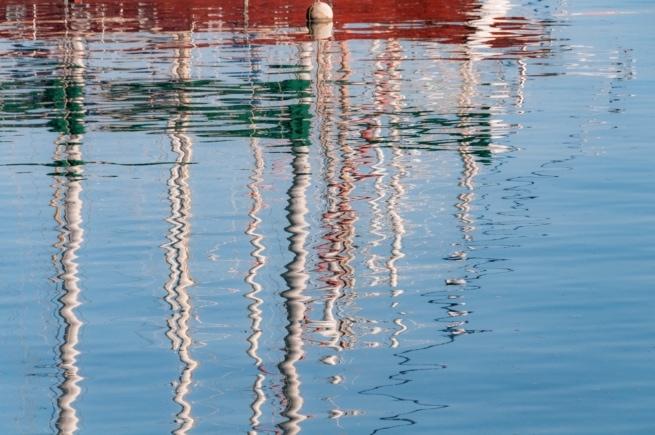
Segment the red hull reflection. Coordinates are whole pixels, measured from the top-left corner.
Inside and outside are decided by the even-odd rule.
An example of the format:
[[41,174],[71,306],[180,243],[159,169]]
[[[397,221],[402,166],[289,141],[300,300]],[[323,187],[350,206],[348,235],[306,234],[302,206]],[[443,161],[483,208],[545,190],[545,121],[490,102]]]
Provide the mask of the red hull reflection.
[[[257,34],[257,38],[281,40],[305,40],[309,38],[305,28],[305,12],[311,0],[269,0],[265,2],[249,0],[150,0],[135,2],[117,2],[105,0],[95,0],[72,2],[45,0],[15,0],[2,3],[0,37],[12,39],[29,36],[40,38],[56,36],[71,30],[79,30],[87,33],[138,32],[164,33],[186,31],[209,31],[246,32]],[[335,12],[334,39],[423,38],[435,39],[448,43],[464,43],[475,29],[467,23],[478,18],[483,2],[476,0],[412,0],[400,2],[396,0],[337,0],[332,3]],[[533,32],[525,31],[527,20],[514,17],[505,17],[494,25],[493,45],[505,47],[524,44],[534,38]]]

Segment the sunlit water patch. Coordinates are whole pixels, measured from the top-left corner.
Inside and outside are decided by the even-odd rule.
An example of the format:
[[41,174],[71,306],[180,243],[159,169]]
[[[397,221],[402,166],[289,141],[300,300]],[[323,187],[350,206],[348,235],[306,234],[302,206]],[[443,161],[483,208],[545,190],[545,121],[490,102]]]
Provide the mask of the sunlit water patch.
[[272,15],[239,3],[220,5],[199,1],[63,4],[44,1],[6,2],[0,30],[0,141],[2,148],[2,323],[3,430],[9,433],[436,433],[645,433],[655,425],[647,407],[652,393],[652,248],[645,243],[653,226],[648,96],[653,90],[651,37],[622,36],[623,29],[649,29],[650,5],[569,5],[565,2],[454,1],[443,7],[420,1],[403,8],[392,2],[336,4],[332,29],[304,28],[304,4],[272,2]]

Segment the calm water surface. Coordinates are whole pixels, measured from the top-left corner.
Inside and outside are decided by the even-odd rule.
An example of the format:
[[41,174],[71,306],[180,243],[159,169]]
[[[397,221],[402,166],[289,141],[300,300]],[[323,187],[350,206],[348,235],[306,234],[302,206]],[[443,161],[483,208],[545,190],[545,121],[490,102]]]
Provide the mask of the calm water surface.
[[238,2],[217,6],[199,0],[121,4],[97,0],[86,3],[9,0],[0,7],[1,283],[0,427],[3,433],[30,434],[405,433],[490,434],[652,433],[655,429],[655,238],[655,202],[652,103],[655,92],[655,9],[651,2],[457,0],[446,6],[418,0],[402,10],[393,2],[334,4],[336,19],[333,28],[304,28],[304,2],[272,2],[272,14]]

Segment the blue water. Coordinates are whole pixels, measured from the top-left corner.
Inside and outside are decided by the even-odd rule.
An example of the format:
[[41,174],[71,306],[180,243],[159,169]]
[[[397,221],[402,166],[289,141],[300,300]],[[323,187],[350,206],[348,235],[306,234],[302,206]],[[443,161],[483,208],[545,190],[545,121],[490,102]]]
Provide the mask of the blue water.
[[[1,30],[9,29],[17,36],[0,41],[0,142],[2,147],[0,253],[0,383],[0,427],[3,433],[32,434],[399,433],[495,434],[652,433],[655,429],[655,360],[655,238],[655,198],[652,103],[655,92],[655,9],[649,2],[545,1],[529,2],[478,1],[470,22],[457,25],[477,29],[462,45],[438,39],[369,38],[366,29],[394,29],[362,23],[363,37],[289,40],[284,35],[306,29],[276,29],[262,41],[255,32],[221,30],[162,33],[155,31],[93,33],[73,24],[69,33],[33,37],[30,29],[14,21],[20,6],[6,4]],[[516,33],[510,44],[494,44],[490,24],[504,23]]]

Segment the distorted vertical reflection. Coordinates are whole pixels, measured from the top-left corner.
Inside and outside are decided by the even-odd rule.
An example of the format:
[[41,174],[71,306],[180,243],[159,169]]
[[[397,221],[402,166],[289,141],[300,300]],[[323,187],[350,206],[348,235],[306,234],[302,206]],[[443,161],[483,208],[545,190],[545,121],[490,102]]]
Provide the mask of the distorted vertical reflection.
[[[384,245],[386,241],[390,236],[385,227],[385,222],[387,217],[385,207],[383,204],[388,194],[387,189],[388,185],[387,180],[388,171],[385,162],[385,155],[381,147],[377,146],[372,146],[375,156],[375,160],[371,166],[371,174],[374,178],[373,189],[376,195],[368,200],[372,215],[370,233],[375,237],[370,243],[370,252],[365,261],[366,265],[373,274],[374,278],[370,284],[372,286],[378,286],[385,278],[381,277],[387,269],[388,260],[385,255],[377,254],[374,249]],[[380,134],[380,121],[378,117],[370,117],[360,120],[367,127],[360,134],[362,138],[374,145]],[[380,44],[373,43],[372,52]],[[390,280],[389,275],[386,279]]]
[[[527,65],[524,59],[518,59],[517,62],[519,69],[519,80],[517,88],[517,100],[515,105],[519,109],[523,108],[524,96],[524,91],[525,85],[527,78]],[[523,112],[519,110],[519,115]]]
[[296,364],[301,360],[304,354],[303,349],[303,325],[306,311],[305,302],[309,299],[304,294],[309,277],[306,270],[308,252],[306,248],[306,242],[309,234],[306,216],[308,212],[307,205],[307,190],[311,183],[310,165],[306,147],[295,147],[292,163],[292,184],[287,193],[289,200],[286,208],[289,225],[285,229],[289,234],[289,250],[293,256],[292,261],[285,266],[286,270],[282,276],[287,284],[287,290],[281,292],[287,316],[286,334],[284,338],[285,354],[283,361],[277,365],[284,378],[284,387],[283,392],[286,403],[282,415],[286,420],[278,425],[286,434],[295,434],[300,432],[301,428],[299,424],[308,417],[301,414],[301,410],[304,402],[300,390],[301,382]]
[[[458,195],[459,202],[455,205],[461,212],[456,216],[463,224],[461,228],[462,232],[469,233],[475,229],[475,223],[470,214],[472,203],[475,197],[474,190],[474,181],[480,170],[476,158],[473,145],[481,139],[486,140],[486,145],[493,148],[492,139],[502,136],[505,125],[499,120],[491,118],[488,122],[490,131],[484,132],[480,131],[479,126],[470,122],[478,105],[474,102],[479,93],[480,81],[476,67],[483,61],[493,62],[493,57],[500,53],[493,52],[493,42],[497,32],[494,27],[498,21],[507,15],[510,6],[508,0],[489,0],[482,3],[474,19],[470,20],[469,24],[474,31],[468,38],[463,48],[466,60],[461,63],[460,71],[461,75],[461,86],[458,103],[460,124],[458,128],[463,139],[459,141],[458,152],[462,160],[464,167],[459,185],[468,191]],[[502,111],[502,107],[492,107],[486,109],[491,117],[496,116]],[[525,77],[524,64],[519,63],[520,80]],[[502,79],[495,84],[501,84],[507,88],[507,83]],[[467,233],[464,239],[471,241],[473,235]],[[517,105],[522,104],[520,93]],[[519,90],[524,85],[520,81]]]
[[[405,256],[403,252],[403,239],[406,232],[404,219],[400,213],[400,203],[407,190],[402,181],[408,175],[405,165],[406,153],[399,145],[402,139],[400,129],[402,122],[403,104],[404,96],[401,89],[403,48],[397,39],[389,39],[383,42],[377,41],[372,47],[376,60],[373,74],[375,115],[365,123],[369,126],[361,135],[369,144],[365,147],[373,147],[375,157],[370,176],[375,177],[373,186],[376,196],[368,199],[372,212],[371,233],[378,238],[372,241],[372,246],[379,246],[384,241],[390,241],[390,251],[386,258],[370,258],[366,261],[369,268],[375,272],[386,270],[388,285],[392,288],[398,287],[399,269],[396,263]],[[388,130],[384,136],[384,140],[392,144],[390,161],[385,165],[385,154],[379,144],[382,133],[380,118],[387,117]],[[397,318],[392,321],[398,328],[389,336],[389,345],[393,348],[399,346],[399,335],[406,331],[401,318]],[[402,291],[394,290],[390,293],[395,298],[402,295]],[[385,230],[384,220],[388,221],[389,231]],[[394,300],[391,307],[396,307],[400,301]],[[372,285],[379,284],[375,280]],[[378,265],[379,260],[384,266]]]
[[[334,231],[323,237],[337,244],[332,249],[335,253],[335,261],[333,266],[339,266],[333,271],[334,282],[343,288],[334,293],[334,298],[342,297],[345,304],[353,303],[351,298],[344,294],[344,290],[354,291],[355,283],[355,269],[352,264],[355,258],[355,224],[359,218],[350,204],[352,193],[355,187],[353,174],[357,174],[356,164],[353,160],[353,150],[348,139],[348,131],[352,116],[351,109],[349,77],[353,74],[350,64],[351,54],[347,41],[340,41],[339,46],[341,59],[338,70],[341,74],[337,81],[339,94],[338,99],[341,118],[338,128],[337,142],[339,154],[331,141],[322,145],[327,158],[327,163],[324,178],[328,185],[327,204],[328,210],[323,214],[329,229],[330,219],[338,218],[332,227]],[[352,324],[353,319],[341,319],[338,328],[341,342],[339,347],[352,347],[357,338],[346,324]],[[342,166],[337,167],[340,161]]]
[[58,433],[64,435],[78,432],[80,419],[75,404],[82,391],[79,383],[83,380],[78,365],[80,334],[83,323],[77,314],[81,294],[77,252],[84,240],[82,212],[83,208],[82,191],[83,164],[81,144],[83,139],[85,118],[84,103],[85,81],[84,77],[86,50],[81,36],[87,24],[87,19],[83,12],[66,7],[65,12],[66,33],[59,41],[59,49],[62,57],[50,95],[57,110],[49,124],[60,134],[55,143],[55,191],[51,204],[55,209],[54,217],[60,229],[57,243],[53,246],[62,253],[58,261],[60,269],[58,276],[62,286],[59,313],[64,326],[59,352],[62,381],[58,387],[61,393],[57,399],[57,412],[55,424]]
[[459,201],[455,206],[461,211],[456,216],[462,223],[461,230],[465,233],[465,240],[472,241],[473,236],[469,233],[475,230],[475,223],[470,214],[472,203],[475,197],[474,188],[474,180],[479,171],[478,164],[476,160],[476,156],[472,149],[472,143],[476,135],[481,133],[476,127],[470,124],[470,112],[473,110],[474,104],[473,100],[477,91],[478,81],[476,77],[475,64],[473,60],[467,60],[461,63],[461,74],[462,78],[458,104],[460,111],[459,116],[462,124],[458,126],[463,137],[459,142],[457,149],[463,164],[462,176],[458,184],[468,190],[457,195]]
[[[246,231],[253,249],[250,254],[253,260],[252,265],[248,270],[245,280],[251,290],[244,296],[252,301],[247,307],[251,321],[251,333],[247,338],[249,345],[247,353],[254,361],[256,366],[261,369],[263,361],[258,353],[260,340],[262,333],[261,325],[262,321],[262,313],[261,306],[264,300],[258,295],[262,290],[262,286],[257,280],[258,271],[266,264],[266,257],[263,253],[265,249],[263,242],[264,236],[257,231],[262,221],[259,215],[264,205],[259,185],[263,179],[264,162],[263,153],[257,138],[251,138],[251,144],[254,160],[253,174],[249,177],[251,181],[248,185],[252,199],[252,206],[248,213],[251,220]],[[259,373],[253,387],[255,398],[251,405],[252,411],[250,422],[253,429],[257,429],[261,412],[261,407],[265,400],[265,396],[261,385],[265,376]]]
[[[372,216],[370,233],[376,237],[370,241],[370,253],[365,261],[369,269],[375,275],[370,285],[375,286],[381,283],[385,278],[382,276],[385,272],[387,262],[383,255],[375,253],[374,249],[385,244],[385,241],[390,237],[385,227],[385,222],[386,216],[384,202],[387,195],[388,186],[387,179],[388,171],[386,166],[385,155],[381,147],[375,146],[374,150],[376,158],[372,166],[372,175],[376,176],[373,185],[373,189],[376,195],[369,200]],[[394,273],[388,273],[387,279],[391,281]]]
[[[306,247],[307,239],[310,234],[306,217],[308,213],[307,202],[307,191],[311,182],[311,167],[309,159],[309,150],[307,146],[296,145],[292,147],[293,157],[291,164],[292,179],[291,186],[287,192],[288,203],[285,208],[289,225],[284,229],[288,234],[289,250],[293,256],[291,261],[285,267],[286,271],[281,275],[288,288],[279,294],[284,300],[284,306],[288,322],[284,339],[284,359],[278,364],[278,368],[284,379],[283,393],[285,404],[281,414],[286,419],[277,426],[287,434],[295,434],[301,431],[300,423],[308,417],[300,413],[304,403],[300,388],[301,383],[297,365],[304,355],[303,346],[303,327],[307,310],[305,305],[309,298],[305,293],[309,278],[306,271],[308,252]],[[299,79],[304,79],[311,69],[307,63],[311,63],[311,46],[307,44],[299,44],[299,63],[304,67]],[[300,104],[307,104],[305,100]]]
[[[474,31],[468,38],[462,49],[465,60],[460,63],[460,85],[457,103],[458,110],[457,114],[458,122],[457,127],[459,139],[457,149],[463,165],[458,185],[466,190],[459,193],[455,206],[459,211],[454,215],[461,223],[460,230],[463,234],[463,243],[452,243],[460,248],[449,256],[448,260],[461,261],[467,260],[467,251],[471,249],[470,243],[475,240],[473,234],[476,228],[476,221],[472,214],[476,188],[475,181],[480,172],[480,164],[477,156],[481,151],[493,153],[496,146],[492,141],[503,136],[508,128],[498,117],[505,109],[501,106],[487,103],[481,104],[478,99],[486,97],[492,101],[494,95],[481,95],[482,80],[478,69],[482,63],[497,62],[493,58],[500,53],[494,52],[493,43],[495,36],[494,24],[508,13],[509,3],[504,0],[492,0],[483,3],[475,18],[468,22]],[[448,324],[446,330],[449,334],[451,340],[460,335],[476,332],[484,332],[470,330],[465,327],[468,321],[461,319],[471,313],[463,308],[462,295],[450,294],[444,307]],[[507,89],[509,85],[504,77],[496,77],[493,89]],[[467,281],[463,277],[445,280],[448,285],[466,285]],[[521,104],[520,93],[517,100],[517,106]],[[464,274],[470,273],[473,269],[465,269]],[[519,81],[519,92],[523,84]],[[519,62],[519,72],[522,67]],[[475,119],[481,116],[485,119]],[[484,151],[479,145],[484,145]]]
[[[387,263],[390,275],[390,285],[393,289],[398,286],[398,270],[395,263],[400,259],[404,257],[403,249],[403,238],[406,232],[404,220],[398,211],[400,199],[405,195],[405,187],[401,181],[405,174],[405,169],[401,162],[404,156],[402,150],[398,148],[393,148],[393,156],[390,162],[390,166],[395,168],[396,172],[390,177],[391,194],[388,201],[388,213],[390,217],[393,236],[391,247],[391,255]],[[398,318],[393,321],[401,327],[393,336],[392,341],[392,347],[398,347],[398,341],[397,336],[404,330],[401,319]],[[394,296],[398,295],[397,292]]]
[[189,244],[191,228],[190,221],[191,215],[191,192],[188,182],[193,143],[191,137],[187,133],[189,114],[185,109],[191,105],[191,98],[188,91],[184,89],[184,82],[190,78],[192,41],[189,31],[172,35],[175,46],[171,70],[171,74],[177,85],[175,95],[176,105],[181,110],[168,121],[167,132],[171,142],[172,150],[176,155],[175,163],[170,170],[170,175],[167,183],[171,214],[165,221],[170,225],[168,237],[169,242],[162,246],[167,250],[165,257],[169,267],[169,277],[164,287],[167,293],[165,299],[170,306],[172,314],[168,321],[168,330],[166,334],[171,341],[172,349],[178,354],[183,366],[174,393],[174,401],[181,406],[176,422],[179,426],[172,432],[176,435],[185,434],[194,427],[195,421],[192,415],[192,407],[186,396],[190,391],[193,379],[193,373],[198,364],[190,352],[193,341],[190,332],[190,324],[192,305],[188,290],[194,283],[189,270]]
[[[376,197],[369,200],[373,215],[370,232],[378,238],[372,241],[372,247],[378,246],[390,238],[391,250],[386,259],[372,255],[366,262],[369,268],[375,272],[386,269],[388,283],[393,287],[398,286],[399,271],[395,263],[404,256],[402,248],[405,231],[403,218],[399,213],[399,202],[405,191],[402,180],[407,174],[404,165],[405,152],[398,147],[391,148],[392,157],[387,167],[384,163],[385,154],[378,144],[382,139],[383,131],[381,127],[383,124],[382,117],[388,117],[388,130],[384,136],[384,142],[399,144],[401,139],[399,128],[401,121],[403,95],[400,88],[401,74],[402,45],[397,40],[391,39],[384,41],[373,41],[371,51],[376,60],[373,75],[374,90],[373,113],[361,121],[367,127],[360,134],[367,142],[374,146],[375,161],[372,165],[371,177],[375,177],[374,186]],[[389,218],[390,234],[384,230],[384,221]],[[384,207],[380,206],[382,202],[386,203]],[[384,265],[380,266],[381,261]]]
[[[83,323],[76,314],[76,308],[81,304],[80,300],[81,290],[79,286],[77,252],[84,239],[84,233],[82,215],[83,202],[80,196],[83,190],[81,177],[82,173],[81,165],[70,168],[66,168],[66,172],[56,176],[55,194],[51,204],[56,209],[55,220],[61,229],[55,246],[61,253],[60,262],[62,271],[58,276],[61,281],[63,295],[58,299],[61,305],[59,313],[64,324],[62,343],[59,348],[63,380],[59,387],[61,394],[57,400],[58,413],[56,425],[60,434],[72,434],[77,431],[79,419],[74,404],[81,392],[81,388],[78,384],[83,378],[79,373],[77,364],[79,336]],[[82,158],[78,145],[66,145],[58,144],[58,148],[65,148],[58,151],[58,157],[66,160]]]
[[326,186],[325,203],[326,210],[321,213],[322,226],[327,230],[321,237],[324,241],[317,246],[318,254],[317,272],[321,275],[317,280],[323,283],[314,302],[322,305],[321,309],[316,311],[321,316],[310,320],[311,331],[320,336],[319,344],[338,350],[344,346],[343,331],[335,314],[337,300],[344,298],[344,289],[354,288],[354,270],[350,263],[354,257],[353,245],[355,215],[350,204],[350,197],[354,187],[350,173],[350,164],[347,156],[352,154],[352,150],[346,143],[343,131],[339,133],[335,144],[332,129],[335,111],[332,81],[332,41],[320,39],[317,43],[316,62],[317,66],[316,79],[316,110],[318,117],[318,142],[325,162],[320,175]]
[[[250,41],[246,40],[249,51],[249,73],[248,77],[251,87],[251,94],[250,101],[251,109],[249,130],[253,132],[250,139],[250,144],[253,157],[253,168],[248,185],[252,202],[248,215],[251,220],[246,231],[253,249],[250,254],[252,258],[252,265],[248,270],[245,281],[250,287],[250,291],[244,296],[252,301],[247,308],[249,312],[248,316],[251,321],[251,333],[247,339],[249,346],[247,353],[254,361],[257,368],[263,371],[263,360],[258,354],[262,332],[262,311],[260,307],[264,301],[259,295],[263,288],[257,280],[257,275],[266,262],[264,240],[264,236],[258,231],[263,219],[258,215],[265,206],[260,187],[263,180],[263,174],[265,167],[263,151],[256,134],[257,127],[255,123],[255,108],[259,103],[255,89],[255,83],[260,81],[259,75],[260,69],[257,65],[258,56]],[[258,373],[253,384],[253,392],[254,398],[251,405],[250,427],[256,432],[259,428],[262,409],[266,399],[263,386],[265,378],[264,374]],[[248,0],[244,0],[244,35],[248,36]]]
[[[382,111],[388,112],[391,126],[389,136],[393,143],[400,143],[399,132],[397,128],[401,122],[399,114],[403,111],[401,105],[404,98],[400,90],[401,76],[399,70],[401,70],[402,46],[394,39],[388,40],[384,52],[380,58],[376,75],[377,96],[376,101]],[[389,271],[389,279],[391,287],[397,287],[399,274],[396,262],[405,256],[402,250],[403,244],[403,238],[406,232],[404,221],[399,212],[399,201],[405,193],[405,187],[401,181],[407,175],[403,162],[405,155],[404,151],[399,147],[395,147],[391,150],[393,155],[389,165],[396,170],[390,178],[391,193],[387,203],[393,237],[391,243],[391,254],[386,264]]]
[[[59,347],[60,357],[60,366],[63,370],[62,381],[59,387],[61,394],[57,400],[58,414],[56,421],[56,426],[60,434],[74,434],[78,429],[79,418],[74,404],[81,392],[81,388],[78,384],[84,378],[80,375],[77,364],[79,337],[83,323],[77,315],[76,308],[81,304],[80,300],[81,290],[79,286],[77,251],[80,247],[84,239],[84,233],[82,215],[83,202],[81,198],[81,194],[83,189],[81,180],[69,174],[56,177],[55,193],[51,205],[56,208],[55,219],[61,230],[55,247],[61,252],[61,271],[59,275],[62,285],[62,296],[58,299],[61,305],[59,314],[64,324],[62,342]],[[81,169],[77,168],[70,171],[78,177],[82,175]],[[80,152],[76,150],[76,157],[80,157]]]

